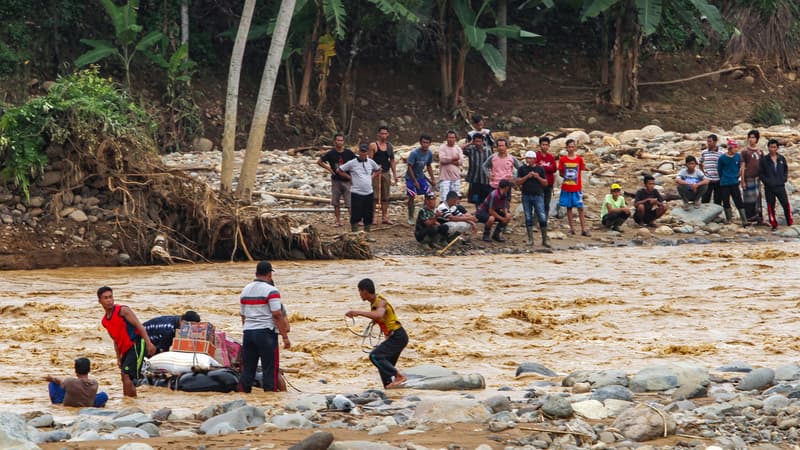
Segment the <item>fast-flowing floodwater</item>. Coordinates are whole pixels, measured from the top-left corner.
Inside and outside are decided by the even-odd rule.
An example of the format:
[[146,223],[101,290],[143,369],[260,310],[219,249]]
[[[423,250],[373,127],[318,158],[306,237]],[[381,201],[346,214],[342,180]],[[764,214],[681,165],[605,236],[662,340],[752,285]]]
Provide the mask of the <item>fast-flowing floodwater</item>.
[[[773,367],[797,360],[800,282],[796,272],[800,262],[800,243],[784,244],[740,244],[644,248],[610,248],[542,254],[453,257],[395,257],[365,261],[274,262],[274,276],[292,320],[291,351],[281,351],[282,366],[300,370],[288,380],[303,392],[339,393],[380,387],[378,375],[361,349],[361,339],[347,331],[343,314],[349,309],[368,307],[357,295],[356,283],[369,276],[394,305],[411,341],[400,360],[400,367],[428,363],[485,375],[488,389],[528,385],[531,380],[513,378],[518,363],[536,360],[560,373],[593,368],[637,369],[656,362],[690,361],[712,367],[736,360]],[[138,399],[123,399],[111,340],[99,323],[103,313],[94,291],[103,284],[113,286],[117,303],[129,305],[142,321],[159,315],[178,314],[191,308],[236,339],[242,337],[237,298],[241,289],[252,278],[255,263],[219,264],[169,267],[114,268],[74,268],[0,273],[0,407],[15,411],[50,409],[43,375],[70,375],[75,357],[91,357],[94,375],[111,397],[109,408],[137,406],[148,412],[163,406],[198,409],[213,403],[239,398],[244,394],[191,394],[154,387],[140,387]],[[294,394],[253,393],[248,399],[255,404],[277,403]],[[363,317],[356,328],[367,325]]]

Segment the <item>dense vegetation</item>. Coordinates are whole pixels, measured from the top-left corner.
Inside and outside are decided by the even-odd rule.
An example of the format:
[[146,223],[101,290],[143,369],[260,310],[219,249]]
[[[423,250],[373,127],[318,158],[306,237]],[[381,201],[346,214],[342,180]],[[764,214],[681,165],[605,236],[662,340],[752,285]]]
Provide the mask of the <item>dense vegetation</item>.
[[[436,65],[439,75],[436,92],[441,109],[458,116],[466,102],[465,67],[480,67],[501,82],[513,68],[536,63],[535,56],[540,50],[570,52],[596,59],[597,92],[611,113],[638,108],[637,77],[640,60],[657,53],[687,51],[725,55],[731,63],[755,62],[783,68],[797,66],[800,43],[800,3],[789,0],[297,0],[283,57],[279,92],[290,109],[329,117],[337,128],[348,133],[354,109],[352,91],[360,61],[379,61],[388,67]],[[3,0],[0,9],[0,107],[6,108],[29,99],[31,81],[65,77],[55,90],[20,109],[8,109],[0,124],[4,134],[0,146],[6,159],[0,174],[26,188],[29,175],[42,168],[44,143],[66,138],[53,119],[93,114],[102,119],[97,126],[117,130],[142,119],[145,109],[157,117],[154,137],[161,151],[176,150],[202,132],[201,112],[193,100],[192,79],[200,68],[224,80],[244,1],[235,0]],[[245,56],[244,75],[254,79],[260,74],[280,1],[257,1]],[[776,105],[767,105],[759,117],[777,121]],[[72,76],[80,66],[98,63],[99,69]],[[106,80],[119,80],[128,94],[120,94]],[[84,105],[72,94],[89,96]]]

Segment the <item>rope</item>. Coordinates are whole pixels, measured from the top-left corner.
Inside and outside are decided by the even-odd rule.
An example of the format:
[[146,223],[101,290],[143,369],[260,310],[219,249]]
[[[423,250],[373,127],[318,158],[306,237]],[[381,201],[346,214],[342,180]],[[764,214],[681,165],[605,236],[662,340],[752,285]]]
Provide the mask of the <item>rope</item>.
[[293,389],[298,393],[302,393],[302,391],[289,381],[282,369],[281,371],[280,369],[279,373],[285,384]]
[[647,406],[658,414],[662,420],[663,426],[663,437],[667,437],[668,435],[668,427],[666,419],[664,412],[663,412],[657,408],[647,403],[639,403],[646,406]]
[[356,336],[361,337],[361,351],[365,353],[370,353],[380,342],[380,332],[374,334],[373,330],[375,323],[374,321],[370,321],[363,331],[359,332],[354,329],[355,323],[355,318],[349,318],[351,322],[348,322],[348,317],[344,317],[346,329]]

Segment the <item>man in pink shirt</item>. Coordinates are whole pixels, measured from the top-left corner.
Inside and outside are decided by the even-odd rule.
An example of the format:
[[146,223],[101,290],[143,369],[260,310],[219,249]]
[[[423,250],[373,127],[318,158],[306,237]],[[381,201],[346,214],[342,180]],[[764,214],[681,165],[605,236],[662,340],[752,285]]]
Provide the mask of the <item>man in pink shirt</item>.
[[452,191],[460,194],[461,169],[460,169],[463,157],[461,148],[456,145],[457,137],[455,130],[448,130],[446,138],[446,142],[441,145],[439,149],[440,183],[439,181],[440,194],[440,198],[447,199],[447,193]]
[[500,181],[504,179],[512,180],[514,177],[514,170],[520,167],[521,163],[508,153],[508,141],[503,138],[497,139],[497,152],[484,162],[483,168],[489,179],[489,183],[492,188],[496,189]]

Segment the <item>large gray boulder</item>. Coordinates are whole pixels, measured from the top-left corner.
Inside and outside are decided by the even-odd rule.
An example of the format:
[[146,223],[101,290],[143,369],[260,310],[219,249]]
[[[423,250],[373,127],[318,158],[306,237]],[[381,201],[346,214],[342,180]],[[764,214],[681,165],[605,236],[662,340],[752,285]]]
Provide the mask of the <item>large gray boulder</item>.
[[414,418],[421,422],[452,423],[484,423],[488,421],[491,415],[491,410],[485,405],[479,401],[474,399],[460,398],[437,398],[435,399],[424,399],[417,404],[414,413]]
[[0,449],[19,450],[27,450],[40,449],[37,445],[31,441],[27,431],[27,425],[23,417],[17,414],[12,413],[0,412]]
[[702,226],[714,221],[723,211],[723,207],[714,203],[706,203],[697,208],[691,207],[688,211],[681,208],[674,208],[670,210],[671,216],[685,223],[693,225]]
[[626,401],[633,401],[633,395],[631,391],[624,386],[614,385],[607,386],[604,386],[593,391],[590,398],[596,400],[603,402],[608,399],[614,399]]
[[557,418],[567,418],[572,416],[573,410],[568,398],[558,395],[551,394],[546,396],[541,408],[542,412],[549,416]]
[[790,363],[779,367],[775,370],[775,380],[785,380],[794,381],[800,379],[800,365],[794,363]]
[[291,446],[288,450],[325,450],[329,448],[334,439],[332,432],[315,432],[298,443]]
[[313,428],[315,424],[300,414],[282,414],[284,415],[273,416],[270,420],[271,423],[281,429],[288,429]]
[[628,386],[629,382],[628,376],[626,372],[622,370],[603,370],[593,371],[583,370],[570,373],[562,382],[562,386],[570,387],[577,383],[588,383],[594,388],[598,388],[615,385],[622,386]]
[[764,389],[772,385],[775,377],[775,372],[769,368],[758,368],[747,374],[739,383],[735,388],[742,391],[757,390]]
[[644,368],[634,375],[630,382],[630,389],[634,392],[649,392],[662,391],[682,386],[707,386],[710,382],[709,374],[706,368],[687,363],[671,363]]
[[251,406],[244,406],[242,407],[214,417],[207,420],[200,425],[200,432],[205,434],[222,423],[227,423],[236,430],[240,431],[249,428],[255,427],[265,423],[265,415],[263,410],[259,408]]
[[478,374],[458,374],[457,372],[435,365],[422,365],[403,370],[403,372],[409,379],[401,387],[425,390],[462,390],[485,389],[485,381],[482,375]]
[[613,422],[613,427],[617,429],[628,439],[639,442],[665,437],[674,434],[676,430],[676,422],[669,412],[659,410],[659,412],[645,405],[641,404],[633,408],[630,408],[621,413],[617,419]]

